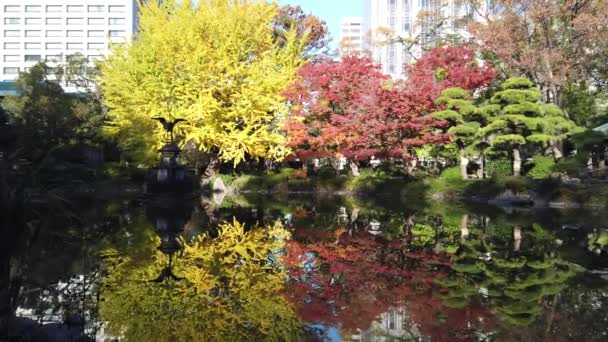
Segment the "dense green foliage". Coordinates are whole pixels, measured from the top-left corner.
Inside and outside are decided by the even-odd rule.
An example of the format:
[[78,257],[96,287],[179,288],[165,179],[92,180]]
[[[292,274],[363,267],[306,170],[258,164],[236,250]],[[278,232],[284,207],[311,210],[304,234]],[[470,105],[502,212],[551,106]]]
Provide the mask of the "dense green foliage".
[[545,156],[535,156],[530,164],[531,168],[527,171],[527,176],[536,179],[540,179],[549,177],[554,172],[555,162],[553,158]]
[[488,177],[495,178],[506,177],[512,174],[512,162],[508,159],[501,158],[497,159],[491,159],[486,162],[486,170]]
[[549,147],[554,158],[560,158],[562,154],[557,144],[566,138],[577,130],[577,125],[565,117],[563,113],[557,106],[540,101],[540,92],[530,80],[523,78],[511,78],[502,83],[499,91],[494,94],[490,100],[481,110],[491,114],[488,124],[481,129],[480,133],[489,139],[491,145],[487,152],[494,154],[506,154],[511,156],[513,160],[513,174],[519,176],[521,169],[521,155],[523,146],[529,144],[528,150],[541,151]]
[[68,151],[75,148],[92,147],[97,147],[103,144],[104,140],[101,129],[104,119],[101,103],[94,93],[90,92],[71,94],[64,91],[60,82],[62,75],[53,74],[47,64],[41,63],[32,67],[26,72],[20,74],[16,84],[20,95],[6,97],[1,104],[6,114],[10,126],[19,133],[17,144],[20,148],[23,156],[31,161],[38,161],[58,150]]

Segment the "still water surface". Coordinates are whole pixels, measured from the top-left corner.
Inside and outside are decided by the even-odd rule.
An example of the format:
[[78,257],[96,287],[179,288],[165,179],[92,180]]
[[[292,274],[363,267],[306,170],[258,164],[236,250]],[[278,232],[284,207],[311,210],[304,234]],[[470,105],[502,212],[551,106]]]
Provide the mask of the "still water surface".
[[391,198],[365,199],[343,197],[319,198],[297,196],[280,198],[227,198],[220,205],[208,198],[161,200],[130,198],[107,200],[90,198],[67,200],[49,210],[41,210],[37,219],[29,221],[26,231],[4,240],[0,271],[3,338],[32,340],[209,341],[570,341],[608,341],[608,222],[603,212],[487,208],[405,201]]

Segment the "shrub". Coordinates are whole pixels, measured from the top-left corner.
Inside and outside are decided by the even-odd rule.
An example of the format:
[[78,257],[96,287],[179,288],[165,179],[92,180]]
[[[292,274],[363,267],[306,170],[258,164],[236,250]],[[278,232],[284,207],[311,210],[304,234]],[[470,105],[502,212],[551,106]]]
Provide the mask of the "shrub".
[[564,173],[571,177],[579,177],[586,167],[584,160],[581,158],[563,158],[558,161],[554,167],[555,172]]
[[459,183],[462,181],[462,177],[459,166],[455,166],[453,167],[449,167],[442,171],[439,177],[439,178],[448,183]]
[[535,156],[531,162],[529,163],[531,167],[527,174],[530,177],[536,179],[540,179],[549,177],[554,172],[555,162],[552,157],[542,156]]
[[486,172],[489,177],[498,178],[506,177],[512,175],[512,165],[510,159],[497,159],[493,160],[487,160],[486,165]]
[[432,193],[453,192],[458,192],[463,190],[467,183],[462,177],[460,173],[460,168],[457,166],[454,167],[447,168],[441,172],[441,173],[437,178],[433,178],[430,183]]

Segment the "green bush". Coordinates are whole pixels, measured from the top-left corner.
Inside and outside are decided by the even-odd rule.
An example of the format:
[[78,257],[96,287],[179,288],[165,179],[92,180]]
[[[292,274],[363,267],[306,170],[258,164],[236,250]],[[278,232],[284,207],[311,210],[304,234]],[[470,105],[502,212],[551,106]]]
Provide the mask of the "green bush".
[[549,177],[554,172],[555,162],[552,157],[542,156],[535,156],[529,164],[531,167],[527,174],[530,177],[536,179],[540,179]]
[[462,177],[460,173],[460,168],[457,166],[444,169],[439,176],[435,178],[431,178],[430,183],[430,193],[441,193],[458,192],[462,191],[465,187],[467,183]]
[[486,165],[486,171],[488,176],[494,178],[499,178],[511,176],[513,174],[511,161],[508,159],[495,159],[493,160],[487,160]]
[[563,158],[558,161],[554,167],[555,172],[564,173],[571,177],[579,177],[586,167],[585,162],[582,158]]
[[440,173],[439,178],[448,183],[459,183],[462,181],[462,177],[460,169],[460,167],[456,166],[448,168],[447,168]]

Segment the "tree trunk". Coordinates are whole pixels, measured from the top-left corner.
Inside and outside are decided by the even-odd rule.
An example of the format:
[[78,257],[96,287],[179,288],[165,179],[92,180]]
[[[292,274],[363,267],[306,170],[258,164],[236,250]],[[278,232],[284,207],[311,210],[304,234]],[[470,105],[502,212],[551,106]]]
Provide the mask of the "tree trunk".
[[356,177],[360,175],[359,168],[358,164],[354,161],[351,161],[350,164],[351,171],[352,175]]
[[461,175],[464,180],[467,180],[468,178],[467,168],[469,163],[469,159],[465,156],[464,151],[461,150],[460,153],[460,167]]
[[555,141],[551,141],[550,144],[551,151],[553,155],[554,159],[558,160],[563,157],[563,152],[562,154],[560,143]]
[[468,214],[463,214],[461,218],[461,239],[465,240],[467,239],[469,235],[468,222]]
[[218,209],[211,199],[201,194],[200,201],[200,207],[206,215],[209,221],[210,228],[215,231],[220,220],[219,210]]
[[406,172],[408,175],[412,175],[414,170],[416,169],[417,163],[417,159],[413,158],[413,159],[407,161],[405,167],[406,165]]
[[513,148],[512,152],[513,158],[513,175],[517,177],[520,176],[521,172],[521,158],[520,154],[519,147],[515,147],[517,148]]
[[485,162],[485,158],[482,154],[479,159],[479,167],[476,172],[477,174],[477,178],[480,179],[484,179],[484,172]]
[[216,155],[212,155],[209,159],[207,166],[204,171],[201,175],[200,185],[203,187],[208,186],[210,183],[212,178],[216,176],[219,172],[219,168],[220,164],[219,159]]
[[513,241],[514,245],[513,248],[514,252],[519,252],[520,250],[522,237],[521,232],[521,227],[519,226],[514,226],[513,231]]
[[330,157],[329,160],[330,164],[334,170],[336,174],[336,175],[340,175],[340,159],[335,157]]

